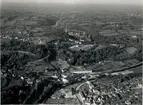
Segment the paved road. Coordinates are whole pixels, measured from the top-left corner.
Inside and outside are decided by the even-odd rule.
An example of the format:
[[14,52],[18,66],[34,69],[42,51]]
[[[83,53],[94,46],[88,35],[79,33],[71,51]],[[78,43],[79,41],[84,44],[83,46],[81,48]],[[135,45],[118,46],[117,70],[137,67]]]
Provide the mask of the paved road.
[[26,51],[19,51],[21,50],[17,51],[12,51],[8,50],[5,52],[17,52],[23,54],[29,55],[35,57],[36,57],[36,54]]
[[77,94],[76,95],[81,104],[81,105],[85,105],[84,100],[84,96],[83,98],[81,94],[80,90],[81,92],[81,88],[83,85],[87,85],[89,88],[90,89],[95,87],[89,82],[91,81],[87,81],[79,85],[76,89]]

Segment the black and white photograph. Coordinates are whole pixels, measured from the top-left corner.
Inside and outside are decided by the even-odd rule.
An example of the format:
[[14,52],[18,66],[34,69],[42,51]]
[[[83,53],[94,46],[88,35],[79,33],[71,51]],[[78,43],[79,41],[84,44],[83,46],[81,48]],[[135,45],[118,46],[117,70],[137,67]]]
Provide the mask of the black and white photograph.
[[143,79],[142,75],[143,53],[142,49],[143,49],[143,0],[1,0],[0,3],[0,61],[1,90],[0,88],[1,95],[0,104],[9,104],[13,105],[15,104],[26,105],[24,104],[47,105],[142,105],[142,101]]

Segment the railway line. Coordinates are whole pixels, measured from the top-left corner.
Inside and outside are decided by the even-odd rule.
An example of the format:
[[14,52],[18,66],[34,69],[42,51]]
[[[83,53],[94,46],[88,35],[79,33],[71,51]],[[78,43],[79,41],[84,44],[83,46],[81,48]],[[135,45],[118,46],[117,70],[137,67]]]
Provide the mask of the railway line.
[[[103,72],[102,74],[101,72],[101,75],[106,73],[113,74],[111,73],[116,73],[120,72],[118,73],[123,72],[127,70],[130,70],[135,69],[139,67],[142,67],[142,62],[139,63],[130,67],[122,68],[124,69],[119,69],[115,71],[112,70]],[[87,81],[85,80],[80,80],[82,81],[78,81],[71,84],[67,84],[59,87],[54,90],[53,91],[52,93],[54,93],[54,91],[56,91],[62,88],[64,88],[68,86],[72,85],[76,83],[80,83],[83,84]],[[51,95],[47,97],[46,98],[46,94],[49,95],[47,94],[51,91],[52,87],[53,89],[55,85],[51,86],[53,85],[51,83],[50,89],[47,90],[45,94],[44,95],[45,97],[43,101],[42,98],[40,102],[44,102],[47,98],[48,100],[48,97],[50,97],[52,94]],[[34,86],[29,96],[28,98],[27,96],[27,99],[22,103],[26,103],[26,100],[29,98],[30,98],[31,95],[37,86]],[[95,80],[95,78],[92,78],[87,80],[90,81],[90,82]],[[142,74],[142,70],[138,70],[141,72]],[[36,101],[35,99],[35,102],[38,102],[38,100]],[[96,75],[96,71],[94,74]],[[58,77],[60,78],[60,74]],[[55,69],[59,70],[56,68],[55,68]],[[134,72],[136,72],[135,70]],[[48,87],[48,84],[47,85]]]

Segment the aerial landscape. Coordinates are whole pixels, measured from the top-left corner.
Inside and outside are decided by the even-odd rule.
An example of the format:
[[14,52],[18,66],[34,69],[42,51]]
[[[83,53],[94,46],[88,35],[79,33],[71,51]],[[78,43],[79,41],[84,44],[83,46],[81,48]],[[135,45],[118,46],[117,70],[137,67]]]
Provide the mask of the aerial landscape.
[[143,34],[142,13],[143,13],[141,5],[101,4],[79,3],[67,2],[65,3],[24,2],[2,2],[1,13],[1,26],[0,41],[1,49],[0,53],[1,65],[1,104],[53,104],[60,105],[58,104],[83,105],[142,105],[142,92],[143,86],[142,79],[142,54]]

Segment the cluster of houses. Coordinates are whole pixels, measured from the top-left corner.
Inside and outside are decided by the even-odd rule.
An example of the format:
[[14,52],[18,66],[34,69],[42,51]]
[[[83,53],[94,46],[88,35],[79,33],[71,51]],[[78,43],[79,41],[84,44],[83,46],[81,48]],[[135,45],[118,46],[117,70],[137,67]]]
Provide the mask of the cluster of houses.
[[88,36],[87,33],[84,31],[72,29],[69,29],[65,28],[65,33],[68,33],[69,37],[75,38],[76,39],[82,42],[84,42],[86,40],[90,40],[89,34]]

